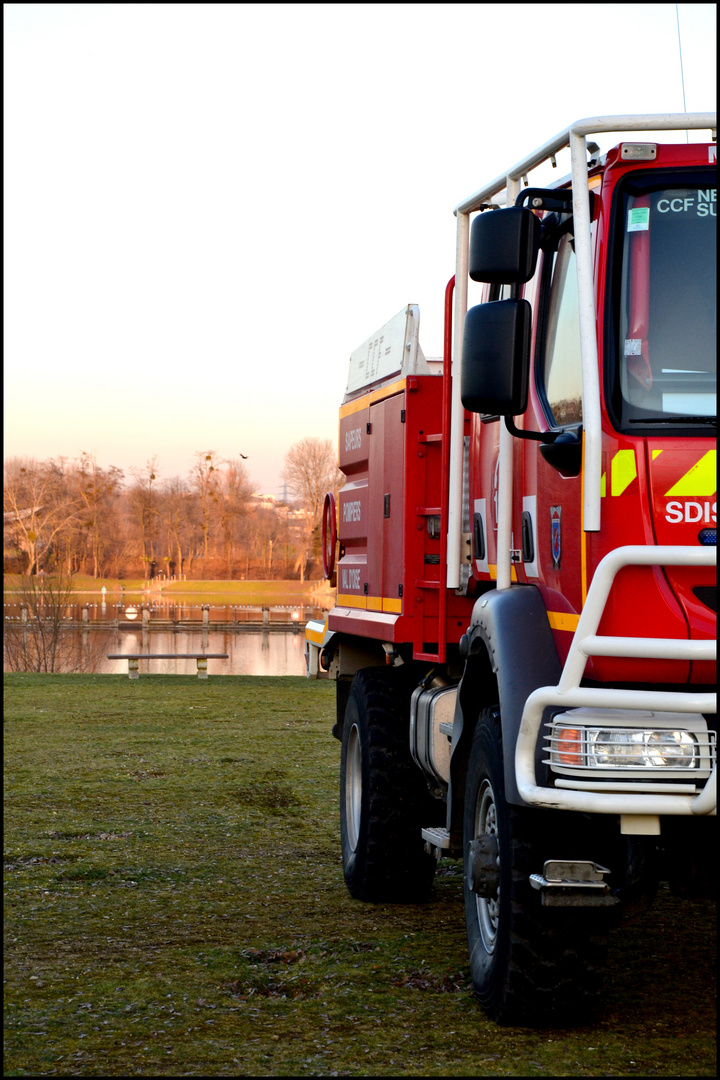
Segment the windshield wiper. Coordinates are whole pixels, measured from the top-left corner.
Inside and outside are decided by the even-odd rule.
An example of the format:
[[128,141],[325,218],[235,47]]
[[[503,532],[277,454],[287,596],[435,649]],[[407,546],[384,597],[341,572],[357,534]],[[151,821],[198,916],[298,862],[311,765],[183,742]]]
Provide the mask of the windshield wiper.
[[716,416],[689,415],[687,416],[657,417],[647,418],[633,417],[629,418],[629,423],[643,424],[647,426],[653,424],[692,424],[690,423],[716,426]]

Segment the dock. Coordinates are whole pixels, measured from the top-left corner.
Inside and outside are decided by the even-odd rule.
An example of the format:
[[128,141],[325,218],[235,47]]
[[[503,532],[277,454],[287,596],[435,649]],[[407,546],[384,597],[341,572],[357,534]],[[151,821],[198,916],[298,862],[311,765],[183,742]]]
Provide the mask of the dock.
[[131,621],[126,619],[102,620],[90,620],[63,619],[62,629],[88,631],[111,631],[138,630],[174,632],[229,631],[258,631],[294,633],[304,629],[304,624],[297,622],[271,621],[267,623],[257,620],[249,621],[229,620],[205,622],[199,619],[176,620],[159,618],[151,618],[145,622],[138,620]]

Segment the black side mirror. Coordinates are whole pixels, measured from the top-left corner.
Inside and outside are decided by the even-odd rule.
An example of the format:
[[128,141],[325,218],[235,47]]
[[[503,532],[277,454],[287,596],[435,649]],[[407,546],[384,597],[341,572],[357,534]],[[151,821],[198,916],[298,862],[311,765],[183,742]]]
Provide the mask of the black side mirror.
[[478,305],[467,311],[464,328],[461,379],[461,397],[463,405],[470,412],[493,415],[514,416],[523,414],[527,408],[531,325],[531,306],[525,299],[510,299]]
[[474,281],[498,284],[519,284],[529,281],[535,271],[541,236],[541,221],[528,208],[512,207],[494,211],[485,211],[474,219],[471,228],[469,251],[469,276]]
[[552,444],[540,445],[540,452],[544,459],[558,472],[564,477],[574,477],[579,475],[582,464],[582,440],[580,430],[567,430],[559,433]]

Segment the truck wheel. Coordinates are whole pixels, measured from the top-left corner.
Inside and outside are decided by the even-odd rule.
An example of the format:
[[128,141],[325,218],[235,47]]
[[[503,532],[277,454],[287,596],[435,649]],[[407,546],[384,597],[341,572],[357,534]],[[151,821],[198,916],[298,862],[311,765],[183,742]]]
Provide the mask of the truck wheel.
[[566,849],[573,825],[567,814],[561,822],[552,812],[512,806],[505,801],[503,759],[499,708],[482,711],[474,735],[468,769],[463,834],[465,908],[472,981],[481,1005],[491,1018],[502,1024],[552,1022],[563,1024],[587,1020],[601,985],[608,927],[607,908],[543,908],[539,894],[529,883],[529,873],[541,871],[546,858],[580,857],[576,851]]
[[419,770],[412,760],[409,748],[409,722],[397,673],[391,669],[369,668],[356,672],[351,688],[344,717],[341,762],[340,811],[343,867],[346,884],[353,897],[368,901],[418,901],[426,898],[432,884],[437,861],[424,850],[420,827],[433,822],[424,815],[437,813]]

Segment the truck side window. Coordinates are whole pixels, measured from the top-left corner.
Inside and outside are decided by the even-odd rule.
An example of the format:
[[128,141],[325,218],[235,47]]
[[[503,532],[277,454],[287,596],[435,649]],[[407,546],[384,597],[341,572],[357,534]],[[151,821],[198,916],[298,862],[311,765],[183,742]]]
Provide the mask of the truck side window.
[[571,233],[565,233],[560,239],[556,252],[546,252],[546,260],[551,261],[550,269],[543,276],[545,280],[545,311],[543,340],[539,344],[542,351],[539,368],[540,388],[544,393],[552,424],[557,427],[579,423],[582,419],[582,383],[576,265]]

